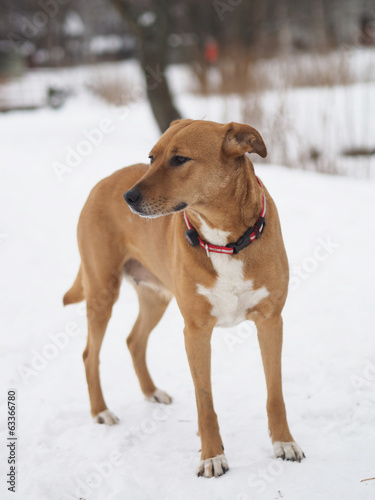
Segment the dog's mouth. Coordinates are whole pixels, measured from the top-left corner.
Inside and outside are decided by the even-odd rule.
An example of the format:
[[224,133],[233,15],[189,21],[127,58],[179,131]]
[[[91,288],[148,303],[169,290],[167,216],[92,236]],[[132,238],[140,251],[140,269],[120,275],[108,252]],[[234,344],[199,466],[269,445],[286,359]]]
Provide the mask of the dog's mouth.
[[187,203],[185,202],[181,202],[175,206],[173,210],[173,212],[179,212],[185,210],[186,206],[187,208]]
[[152,204],[144,203],[144,202],[139,206],[135,207],[130,204],[127,204],[133,213],[143,218],[148,218],[150,219],[157,218],[183,211],[188,206],[186,202],[179,202],[176,206],[169,210],[162,208],[155,208]]

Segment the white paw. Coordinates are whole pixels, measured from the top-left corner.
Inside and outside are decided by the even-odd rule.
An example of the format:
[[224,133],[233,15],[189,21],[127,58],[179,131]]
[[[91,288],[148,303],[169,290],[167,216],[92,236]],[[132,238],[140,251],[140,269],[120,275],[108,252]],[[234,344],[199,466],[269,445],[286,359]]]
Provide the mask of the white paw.
[[110,410],[106,409],[101,412],[95,416],[94,415],[93,419],[95,423],[111,425],[117,424],[119,421],[115,414],[110,411]]
[[214,477],[218,477],[226,473],[229,469],[228,463],[226,458],[224,454],[222,454],[215,457],[200,461],[197,472],[197,475],[209,478]]
[[297,443],[293,442],[284,442],[278,441],[273,443],[274,453],[276,458],[281,458],[285,460],[302,462],[301,461],[305,456],[302,450]]
[[156,389],[154,393],[150,396],[146,396],[146,400],[151,401],[149,402],[168,404],[172,403],[172,397],[170,396],[165,392],[159,389]]

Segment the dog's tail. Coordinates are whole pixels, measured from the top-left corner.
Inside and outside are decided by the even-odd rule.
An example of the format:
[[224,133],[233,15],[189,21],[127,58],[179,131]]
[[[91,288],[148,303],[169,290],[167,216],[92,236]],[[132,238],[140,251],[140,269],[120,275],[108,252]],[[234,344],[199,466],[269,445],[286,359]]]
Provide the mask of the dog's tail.
[[82,269],[80,265],[80,267],[77,276],[73,285],[66,293],[63,298],[63,304],[66,305],[80,302],[85,299],[83,286],[82,279]]

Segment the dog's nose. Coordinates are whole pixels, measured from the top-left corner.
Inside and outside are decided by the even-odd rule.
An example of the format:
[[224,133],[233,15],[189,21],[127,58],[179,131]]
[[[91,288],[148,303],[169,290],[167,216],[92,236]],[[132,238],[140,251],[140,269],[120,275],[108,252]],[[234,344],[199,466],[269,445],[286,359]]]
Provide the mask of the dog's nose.
[[124,198],[128,205],[133,206],[138,202],[140,201],[141,197],[141,192],[136,189],[130,189],[132,190],[128,190],[124,195]]

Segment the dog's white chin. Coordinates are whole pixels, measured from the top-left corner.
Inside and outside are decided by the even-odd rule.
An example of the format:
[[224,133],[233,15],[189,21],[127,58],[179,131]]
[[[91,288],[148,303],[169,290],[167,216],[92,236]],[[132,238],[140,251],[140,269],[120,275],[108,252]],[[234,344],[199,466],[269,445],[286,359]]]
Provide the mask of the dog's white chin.
[[140,217],[149,219],[153,219],[169,215],[183,211],[187,208],[186,207],[180,210],[170,212],[166,212],[155,214],[147,214],[140,212],[137,211],[130,206],[129,207],[132,212]]
[[165,215],[169,215],[168,213],[156,214],[147,214],[141,213],[134,211],[132,212],[143,218],[152,219],[158,218],[163,216]]

